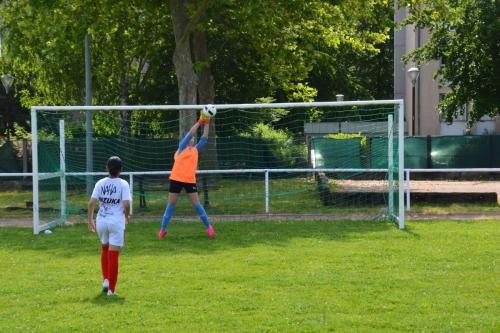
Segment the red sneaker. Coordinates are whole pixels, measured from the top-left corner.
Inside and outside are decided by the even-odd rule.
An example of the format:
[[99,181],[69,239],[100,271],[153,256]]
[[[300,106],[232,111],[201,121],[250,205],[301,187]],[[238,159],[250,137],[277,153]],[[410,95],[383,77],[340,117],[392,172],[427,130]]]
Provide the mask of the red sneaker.
[[206,229],[207,231],[207,233],[209,237],[211,240],[214,239],[215,233],[214,229],[212,225],[211,225]]
[[165,230],[160,230],[158,236],[159,239],[161,239],[165,237],[167,233],[167,231]]

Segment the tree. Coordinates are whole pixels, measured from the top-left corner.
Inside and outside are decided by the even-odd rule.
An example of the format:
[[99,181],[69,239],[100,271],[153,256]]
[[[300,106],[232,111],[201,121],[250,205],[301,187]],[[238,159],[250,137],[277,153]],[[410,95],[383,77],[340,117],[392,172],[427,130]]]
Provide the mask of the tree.
[[[256,0],[254,1],[226,1],[217,6],[210,6],[209,13],[213,21],[209,29],[209,48],[216,56],[213,73],[216,81],[217,98],[224,100],[247,102],[253,102],[260,97],[273,97],[276,101],[299,100],[300,92],[309,92],[303,87],[309,87],[317,91],[318,100],[333,100],[337,92],[344,92],[348,98],[381,98],[384,93],[392,93],[392,57],[384,57],[382,61],[377,60],[382,50],[391,50],[390,38],[392,23],[392,2],[380,0],[372,1],[327,1],[321,0],[305,1],[301,0],[267,1]],[[379,77],[386,77],[387,89],[378,89],[375,84],[381,81]]]
[[[179,104],[184,105],[193,105],[198,104],[197,99],[198,78],[195,71],[191,48],[192,36],[196,26],[200,20],[203,13],[206,9],[207,1],[202,1],[193,16],[189,18],[188,7],[189,0],[170,0],[170,7],[172,15],[173,28],[175,39],[175,49],[173,59],[178,86],[179,98]],[[180,111],[179,118],[179,123],[180,137],[183,137],[189,130],[196,120],[196,110],[186,110]]]
[[439,0],[435,1],[400,1],[400,7],[408,6],[410,15],[402,24],[413,24],[419,27],[428,29],[432,34],[429,41],[424,45],[405,56],[404,60],[421,64],[433,60],[443,59],[446,63],[434,75],[439,78],[440,86],[450,86],[450,90],[439,104],[438,108],[445,120],[450,123],[457,114],[462,114],[465,105],[471,105],[469,116],[469,123],[477,122],[484,115],[492,117],[500,114],[500,62],[498,58],[500,51],[500,2],[493,0],[456,0],[452,1]]
[[[10,68],[25,88],[18,91],[24,106],[39,104],[81,104],[84,98],[83,39],[87,30],[91,36],[94,103],[99,104],[170,104],[242,103],[265,99],[279,101],[331,100],[340,92],[350,99],[363,98],[383,98],[391,91],[392,61],[390,56],[391,2],[386,0],[365,1],[287,0],[268,1],[262,0],[171,0],[167,2],[131,0],[126,5],[111,0],[39,1],[20,0],[8,2],[0,9],[7,57],[3,68]],[[115,135],[120,127],[116,119],[101,116],[95,131],[96,135]],[[236,118],[228,120],[234,125],[232,134],[240,133],[263,120],[258,116],[245,122]],[[171,117],[168,113],[134,112],[141,119],[154,122]],[[181,113],[181,131],[195,121],[195,111]],[[310,119],[319,120],[321,115],[313,113]]]
[[[178,85],[179,99],[179,104],[193,105],[198,104],[213,104],[215,99],[215,84],[211,71],[207,40],[206,27],[208,20],[206,12],[209,4],[207,0],[198,1],[186,0],[170,0],[170,7],[172,15],[173,29],[176,43],[173,58]],[[210,122],[210,134],[207,146],[207,153],[201,156],[200,163],[206,168],[214,169],[218,166],[215,119]],[[197,110],[181,110],[179,116],[179,125],[180,137],[184,136],[195,122],[197,117]]]
[[[261,100],[284,102],[297,101],[334,100],[337,93],[342,92],[350,99],[387,98],[392,95],[392,45],[390,40],[392,24],[392,2],[379,0],[373,1],[324,1],[320,0],[306,1],[298,0],[276,1],[244,1],[228,0],[209,6],[208,14],[211,19],[208,27],[209,49],[216,60],[212,62],[218,102],[249,103]],[[225,132],[230,123],[232,135],[247,131],[256,123],[268,121],[255,113],[243,123],[237,119],[237,113],[233,119],[226,117],[223,125]],[[291,113],[279,115],[288,119],[285,123],[275,119],[274,126],[285,128],[295,114]],[[316,110],[311,110],[309,120],[319,121],[323,115]]]
[[[3,37],[3,69],[11,72],[23,86],[17,92],[24,107],[35,105],[80,105],[84,99],[84,36],[88,32],[91,38],[91,48],[94,103],[103,105],[118,104],[162,104],[174,98],[175,84],[172,80],[172,65],[170,56],[173,51],[173,42],[169,34],[171,29],[168,5],[154,1],[129,1],[125,7],[122,3],[104,0],[92,1],[88,0],[66,1],[38,1],[21,0],[7,2],[0,8],[2,17],[1,28]],[[103,135],[115,134],[117,119],[98,114],[94,123],[96,135]],[[140,113],[142,117],[157,119],[155,115]],[[165,112],[160,116],[169,116]]]

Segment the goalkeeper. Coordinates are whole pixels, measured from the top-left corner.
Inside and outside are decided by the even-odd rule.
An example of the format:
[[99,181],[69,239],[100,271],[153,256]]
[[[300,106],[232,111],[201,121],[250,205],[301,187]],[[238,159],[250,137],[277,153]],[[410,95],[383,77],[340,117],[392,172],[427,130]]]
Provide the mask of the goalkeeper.
[[[213,240],[215,233],[213,227],[209,222],[208,217],[205,210],[199,201],[196,182],[196,173],[198,165],[198,154],[202,147],[207,143],[209,131],[209,124],[210,118],[201,113],[200,118],[180,142],[179,147],[174,156],[174,164],[170,176],[169,201],[164,214],[159,234],[159,238],[165,237],[168,224],[174,212],[177,199],[182,189],[184,189],[205,226],[209,238]],[[195,146],[195,138],[198,128],[204,124],[202,137]]]

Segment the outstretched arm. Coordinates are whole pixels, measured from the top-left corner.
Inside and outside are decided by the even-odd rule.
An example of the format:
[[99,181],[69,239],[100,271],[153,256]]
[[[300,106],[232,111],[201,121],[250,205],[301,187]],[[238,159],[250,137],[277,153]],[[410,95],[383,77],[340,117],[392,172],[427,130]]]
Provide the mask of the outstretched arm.
[[[180,140],[178,153],[180,154],[187,146],[190,140],[195,136],[196,136],[198,128],[204,123],[205,125],[202,138],[201,137],[200,142],[197,146],[197,148],[200,148],[206,143],[208,135],[209,128],[209,120],[210,118],[201,113],[200,118],[192,127],[182,140],[181,141]],[[203,140],[205,142],[200,145],[200,144]]]
[[200,150],[206,144],[208,140],[209,130],[209,123],[205,122],[204,128],[203,129],[203,133],[201,138],[196,146],[197,149]]
[[193,137],[196,136],[198,128],[199,128],[201,124],[198,120],[192,127],[188,133],[189,134]]
[[195,136],[200,125],[199,121],[192,126],[192,127],[182,140],[180,141],[179,146],[179,151],[180,151],[184,150],[187,146],[188,142]]
[[209,122],[206,122],[204,126],[202,137],[204,137],[208,138],[209,132]]

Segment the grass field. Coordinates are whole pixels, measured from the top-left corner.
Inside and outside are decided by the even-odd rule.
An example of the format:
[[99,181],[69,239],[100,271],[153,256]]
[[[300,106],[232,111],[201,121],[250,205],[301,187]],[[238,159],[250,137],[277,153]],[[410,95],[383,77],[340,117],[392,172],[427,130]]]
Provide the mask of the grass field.
[[409,221],[407,231],[400,231],[390,224],[379,222],[228,222],[216,224],[217,238],[213,242],[208,240],[200,223],[173,223],[164,241],[155,240],[158,225],[151,223],[132,223],[127,230],[127,245],[121,257],[121,267],[117,291],[121,297],[111,299],[100,294],[99,244],[95,235],[87,233],[84,225],[57,228],[52,235],[33,236],[30,229],[0,228],[0,332],[305,332],[388,332],[392,331],[425,332],[499,332],[499,284],[500,230],[498,221],[465,222],[442,221],[419,223]]

